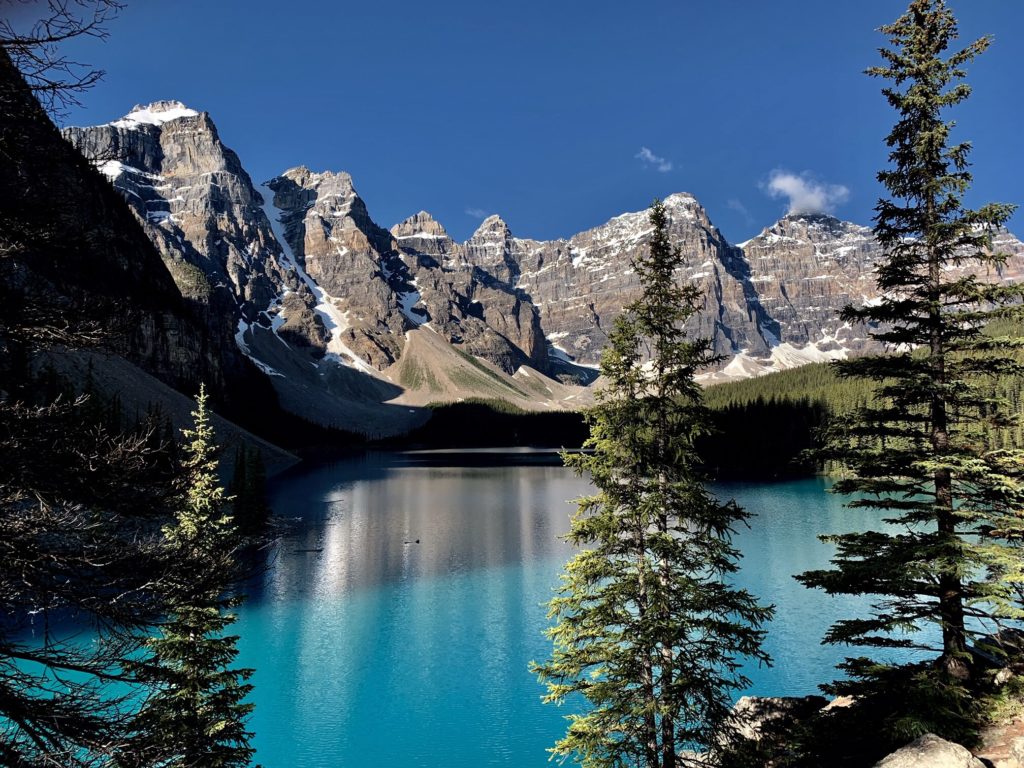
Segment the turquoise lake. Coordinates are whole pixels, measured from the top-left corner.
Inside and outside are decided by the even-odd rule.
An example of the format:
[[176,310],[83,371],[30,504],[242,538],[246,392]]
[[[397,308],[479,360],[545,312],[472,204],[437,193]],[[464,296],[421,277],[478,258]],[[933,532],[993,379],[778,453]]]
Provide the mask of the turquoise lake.
[[[557,586],[559,573],[573,550],[558,538],[567,531],[572,499],[590,491],[588,483],[563,467],[537,464],[537,454],[516,455],[381,453],[291,471],[273,482],[270,499],[277,515],[296,518],[294,531],[279,544],[239,613],[240,665],[255,667],[252,726],[260,763],[266,768],[306,768],[390,766],[446,768],[545,766],[548,749],[564,730],[566,710],[540,703],[543,690],[527,667],[550,654],[545,604]],[[868,603],[830,597],[802,588],[791,575],[828,564],[831,548],[816,540],[819,533],[878,527],[876,513],[845,509],[820,478],[770,484],[719,484],[714,492],[735,500],[757,516],[736,538],[745,558],[738,581],[777,608],[766,642],[775,666],[748,669],[754,695],[814,694],[818,683],[834,678],[833,666],[850,651],[819,644],[828,624]]]

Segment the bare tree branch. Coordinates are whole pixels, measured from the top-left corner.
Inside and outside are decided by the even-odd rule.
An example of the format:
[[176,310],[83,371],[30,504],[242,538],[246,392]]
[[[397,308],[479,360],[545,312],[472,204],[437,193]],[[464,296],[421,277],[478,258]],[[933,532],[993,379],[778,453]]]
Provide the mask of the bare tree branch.
[[61,44],[82,35],[105,40],[108,34],[107,25],[123,8],[121,0],[0,0],[0,47],[4,48],[44,107],[52,114],[62,115],[71,106],[80,104],[76,96],[97,83],[104,73],[87,64],[70,59],[61,50]]

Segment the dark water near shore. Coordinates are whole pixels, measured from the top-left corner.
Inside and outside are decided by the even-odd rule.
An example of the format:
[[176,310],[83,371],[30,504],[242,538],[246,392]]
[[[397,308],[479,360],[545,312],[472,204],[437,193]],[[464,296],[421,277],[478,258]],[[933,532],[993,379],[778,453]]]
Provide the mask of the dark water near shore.
[[[544,766],[546,750],[564,730],[564,710],[540,703],[542,689],[528,670],[528,662],[548,657],[545,606],[572,551],[561,539],[574,506],[567,501],[590,491],[587,481],[535,454],[488,454],[376,454],[294,471],[274,482],[272,503],[278,514],[298,518],[295,532],[281,543],[264,578],[252,589],[238,621],[242,664],[256,668],[253,725],[259,760],[265,768],[392,765],[454,768],[484,766]],[[745,555],[739,582],[778,608],[767,643],[776,665],[750,669],[751,693],[770,695],[812,694],[848,651],[819,644],[827,625],[868,601],[845,601],[803,589],[791,574],[827,565],[831,549],[815,539],[818,533],[878,527],[876,513],[842,508],[841,499],[826,493],[825,480],[809,479],[775,484],[726,484],[714,488],[758,515],[736,540]]]

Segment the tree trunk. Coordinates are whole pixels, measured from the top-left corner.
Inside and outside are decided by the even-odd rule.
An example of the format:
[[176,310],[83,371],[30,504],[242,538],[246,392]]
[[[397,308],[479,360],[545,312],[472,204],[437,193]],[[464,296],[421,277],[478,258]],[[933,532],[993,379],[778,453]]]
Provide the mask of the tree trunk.
[[[661,665],[661,695],[665,706],[661,715],[661,736],[662,768],[676,768],[675,736],[675,717],[676,709],[674,699],[671,693],[673,677],[675,667],[673,646],[670,638],[662,638],[660,643]],[[660,618],[662,626],[668,626],[670,620],[667,596],[670,592],[671,578],[671,569],[667,558],[663,554],[659,560],[659,584],[662,595]],[[664,363],[664,350],[659,347],[658,372],[658,404],[664,403],[667,395],[665,389],[666,369]],[[659,420],[658,449],[657,455],[662,459],[668,455],[667,419],[663,414]],[[657,519],[659,535],[669,536],[668,517],[663,508]],[[658,476],[658,489],[663,504],[667,504],[667,479],[663,470]]]
[[[654,681],[653,662],[650,655],[644,647],[641,674],[641,683],[648,710],[644,717],[644,740],[647,768],[659,768],[658,756],[657,727],[655,712],[657,701]],[[645,575],[646,565],[645,561],[646,549],[645,533],[642,529],[638,531],[639,552],[638,563],[638,587],[637,610],[639,622],[642,624],[648,608],[647,585]]]
[[[940,457],[946,454],[949,446],[947,397],[943,390],[946,380],[944,340],[941,333],[943,325],[939,288],[941,273],[938,255],[931,250],[928,255],[931,294],[929,354],[933,388],[930,411],[931,429],[931,444],[934,456]],[[966,662],[966,641],[963,586],[958,576],[944,567],[939,573],[939,615],[942,629],[943,649],[939,662],[951,677],[961,680],[969,678],[970,670]],[[958,536],[954,507],[952,480],[949,470],[940,467],[934,473],[935,510],[937,529],[945,545],[954,545]],[[928,211],[931,219],[933,204],[929,202]]]
[[671,712],[674,712],[674,704],[669,693],[674,665],[673,652],[671,648],[663,644],[661,651],[662,659],[662,672],[661,679],[662,697],[669,699],[668,711],[663,711],[661,719],[661,740],[662,768],[676,768],[675,733],[675,718]]
[[[676,768],[675,736],[675,716],[676,708],[674,698],[671,693],[675,663],[673,646],[663,637],[660,650],[661,658],[661,696],[666,705],[661,714],[662,768]],[[659,581],[663,594],[668,594],[670,587],[670,565],[664,555],[659,562]],[[668,522],[666,514],[660,514],[658,520],[659,532],[668,536]],[[664,499],[665,478],[663,474],[659,479]],[[660,618],[663,625],[667,625],[670,617],[663,614]]]

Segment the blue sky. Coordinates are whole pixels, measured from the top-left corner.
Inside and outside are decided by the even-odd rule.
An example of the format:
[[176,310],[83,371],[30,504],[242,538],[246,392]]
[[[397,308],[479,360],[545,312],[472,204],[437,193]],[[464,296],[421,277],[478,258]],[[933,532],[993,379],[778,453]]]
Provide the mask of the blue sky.
[[[484,214],[499,213],[517,236],[544,239],[571,235],[627,210],[641,210],[655,197],[685,190],[696,195],[731,242],[743,241],[784,214],[793,197],[803,206],[826,205],[842,218],[868,224],[880,191],[873,178],[885,161],[884,137],[895,118],[879,93],[880,83],[860,73],[878,60],[879,26],[899,16],[905,0],[689,0],[622,2],[551,0],[409,2],[405,0],[306,0],[290,4],[260,0],[130,0],[105,41],[79,39],[69,53],[106,70],[106,77],[63,122],[80,125],[115,120],[137,103],[174,98],[211,113],[226,144],[236,150],[257,184],[299,163],[317,170],[348,170],[375,220],[387,227],[422,208],[431,212],[460,240],[471,234]],[[996,43],[969,70],[974,96],[955,113],[961,137],[973,140],[976,183],[970,201],[1024,202],[1021,173],[1024,168],[1024,3],[1019,0],[952,0],[964,40],[993,33]],[[1017,213],[1010,226],[1024,236],[1024,213]]]

